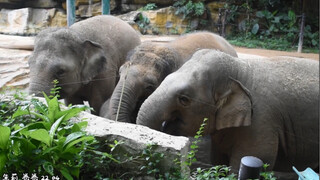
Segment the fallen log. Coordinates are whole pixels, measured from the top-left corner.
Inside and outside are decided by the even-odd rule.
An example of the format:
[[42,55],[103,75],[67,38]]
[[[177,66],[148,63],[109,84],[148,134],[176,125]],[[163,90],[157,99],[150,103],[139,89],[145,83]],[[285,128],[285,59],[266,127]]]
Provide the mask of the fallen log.
[[7,35],[0,34],[0,48],[11,49],[18,49],[29,50],[33,50],[34,46],[34,37],[19,36]]

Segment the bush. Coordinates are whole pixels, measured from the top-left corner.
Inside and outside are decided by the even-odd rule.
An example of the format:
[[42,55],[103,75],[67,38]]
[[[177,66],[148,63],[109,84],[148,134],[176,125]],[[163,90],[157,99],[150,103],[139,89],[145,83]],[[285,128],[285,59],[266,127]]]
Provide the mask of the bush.
[[203,1],[194,2],[191,0],[188,1],[184,0],[177,0],[173,5],[176,9],[175,15],[182,14],[183,16],[183,18],[187,18],[196,17],[202,16],[205,12],[206,9],[204,4]]

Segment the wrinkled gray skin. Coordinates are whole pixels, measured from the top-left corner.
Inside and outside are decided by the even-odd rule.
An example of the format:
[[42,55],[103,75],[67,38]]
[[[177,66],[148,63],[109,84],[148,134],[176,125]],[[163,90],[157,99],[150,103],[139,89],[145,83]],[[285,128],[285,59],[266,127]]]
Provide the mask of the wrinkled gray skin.
[[36,37],[34,50],[32,55],[29,60],[30,74],[30,82],[29,93],[41,96],[43,90],[47,95],[53,86],[52,82],[55,78],[59,81],[58,85],[62,87],[60,95],[65,99],[66,104],[82,104],[84,101],[88,101],[90,105],[95,110],[93,114],[99,114],[100,108],[104,101],[110,97],[116,84],[119,67],[125,62],[127,53],[141,43],[139,36],[131,26],[116,17],[104,15],[91,18],[76,23],[68,28],[56,28],[44,30]]
[[161,44],[147,42],[142,44],[131,53],[130,60],[121,67],[120,79],[110,99],[102,106],[100,116],[110,119],[116,120],[116,117],[123,88],[124,87],[119,115],[117,120],[121,122],[126,122],[135,123],[137,114],[140,107],[144,101],[160,84],[167,75],[177,70],[184,63],[189,60],[193,53],[199,49],[207,48],[208,49],[217,49],[236,57],[238,56],[232,46],[223,38],[215,34],[207,32],[198,32],[182,36],[171,42],[165,45]]
[[199,128],[205,117],[209,119],[203,134],[210,134],[212,141],[212,161],[214,165],[223,164],[232,166],[232,171],[238,171],[241,157],[249,155],[258,157],[270,165],[270,170],[278,171],[275,173],[284,180],[295,174],[291,169],[293,165],[299,170],[303,170],[308,167],[315,168],[319,166],[319,118],[318,114],[319,108],[318,104],[319,90],[319,61],[300,59],[285,57],[276,57],[271,59],[245,60],[234,58],[223,53],[212,50],[200,50],[177,71],[167,76],[153,94],[148,97],[142,105],[138,114],[137,123],[142,125],[174,135],[193,136]]

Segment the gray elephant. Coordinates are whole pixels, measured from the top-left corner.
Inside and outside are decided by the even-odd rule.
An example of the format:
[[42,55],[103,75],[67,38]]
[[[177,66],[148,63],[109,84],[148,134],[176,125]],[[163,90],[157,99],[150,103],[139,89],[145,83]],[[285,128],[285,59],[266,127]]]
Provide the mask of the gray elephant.
[[[227,41],[221,37],[215,34],[207,32],[200,32],[196,33],[193,33],[182,36],[167,44],[162,44],[147,42],[142,44],[135,49],[131,54],[130,60],[121,67],[120,79],[111,97],[102,107],[100,116],[123,122],[135,123],[138,110],[143,102],[159,85],[166,76],[176,70],[191,57],[196,50],[205,48],[208,49],[217,49],[233,56],[237,57],[237,53]],[[121,104],[119,104],[121,98]],[[117,118],[115,117],[119,114]]]
[[232,166],[233,171],[238,171],[241,158],[248,155],[257,157],[270,165],[270,170],[277,171],[276,173],[280,178],[287,177],[294,174],[292,170],[293,165],[303,171],[306,167],[316,168],[319,164],[319,118],[318,114],[319,108],[319,62],[314,60],[282,57],[248,60],[235,58],[221,52],[204,49],[196,52],[191,59],[183,65],[180,69],[166,77],[159,87],[143,103],[137,116],[137,124],[142,125],[174,135],[194,136],[205,118],[209,118],[203,134],[210,134],[212,142],[212,161],[214,165],[223,164]]
[[32,55],[29,60],[30,74],[30,80],[29,93],[42,96],[42,91],[48,94],[53,86],[52,81],[56,78],[59,82],[58,86],[61,86],[60,96],[65,99],[65,104],[81,104],[85,101],[88,101],[91,107],[95,110],[94,114],[99,114],[100,107],[111,95],[116,84],[119,67],[125,62],[127,53],[140,44],[140,37],[132,27],[120,19],[112,16],[104,15],[90,18],[74,24],[68,28],[53,28],[45,30],[39,33],[35,40],[35,47]]

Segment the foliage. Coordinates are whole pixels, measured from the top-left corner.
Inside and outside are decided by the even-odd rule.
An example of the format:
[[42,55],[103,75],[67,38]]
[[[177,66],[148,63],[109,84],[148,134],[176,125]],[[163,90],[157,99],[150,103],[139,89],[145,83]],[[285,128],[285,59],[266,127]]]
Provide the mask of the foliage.
[[260,173],[260,177],[264,180],[276,180],[275,175],[274,177],[274,172],[268,172],[267,169],[269,166],[269,164],[264,164],[263,167],[263,172]]
[[[233,35],[240,36],[245,36],[247,41],[256,40],[265,40],[269,41],[270,37],[271,38],[280,40],[275,44],[281,45],[283,47],[273,47],[271,44],[272,49],[276,49],[285,50],[294,48],[296,51],[300,29],[301,16],[297,15],[295,11],[282,3],[285,3],[278,0],[268,1],[264,0],[260,0],[254,4],[252,0],[243,0],[237,1],[233,0],[229,0],[225,7],[230,12],[227,18],[227,22],[232,24],[237,23],[237,19],[242,19],[238,26],[240,31],[241,32],[235,31]],[[307,21],[308,24],[305,25],[304,36],[304,42],[303,47],[308,48],[319,49],[319,34],[318,27],[319,29],[318,21]],[[245,45],[250,43],[239,43]],[[264,9],[258,11],[255,9]],[[263,45],[268,48],[269,45]],[[256,46],[254,45],[248,45],[251,46]]]
[[138,18],[138,20],[136,22],[139,27],[140,30],[142,34],[146,34],[147,32],[147,30],[151,28],[149,24],[150,24],[150,22],[149,18],[143,15],[143,13],[139,13]]
[[199,145],[198,147],[198,142],[199,144],[201,140],[200,139],[202,136],[203,132],[208,120],[209,119],[205,118],[200,126],[199,130],[197,131],[195,137],[194,135],[195,140],[192,143],[190,147],[190,151],[188,153],[187,159],[185,163],[186,165],[190,167],[192,164],[192,163],[197,161],[195,156],[198,151]]
[[[247,35],[243,34],[234,35],[230,35],[225,38],[227,38],[229,43],[236,46],[241,46],[251,48],[256,48],[269,49],[285,51],[295,51],[297,50],[296,46],[293,47],[291,42],[287,41],[289,40],[284,36],[276,37],[272,37],[268,38],[263,36],[258,36],[251,35],[250,31]],[[314,53],[319,53],[319,49],[309,48],[305,48],[304,47],[303,52]]]
[[[78,179],[80,174],[80,170],[85,161],[83,156],[86,152],[91,150],[91,146],[97,142],[93,136],[89,136],[82,130],[87,126],[87,122],[83,122],[73,123],[68,120],[89,107],[83,105],[71,106],[64,110],[60,108],[60,103],[58,100],[57,95],[48,97],[44,93],[46,104],[37,99],[32,99],[29,101],[16,101],[16,99],[8,101],[1,101],[0,120],[0,172],[1,178],[3,173],[8,173],[15,172],[21,175],[24,173],[30,174],[35,173],[39,175],[57,175],[69,180],[74,178]],[[56,95],[58,87],[51,91]],[[104,156],[112,157],[104,154]]]
[[173,5],[176,9],[175,15],[181,14],[183,15],[183,19],[186,18],[197,17],[201,16],[205,13],[206,7],[205,9],[204,1],[203,0],[195,2],[191,1],[193,0],[186,1],[188,0],[176,0],[176,1]]
[[139,11],[144,11],[153,10],[157,8],[157,5],[154,3],[150,3],[145,6],[139,9]]
[[231,173],[230,172],[230,167],[228,167],[224,165],[218,165],[208,169],[204,169],[198,168],[192,174],[193,179],[198,180],[210,180],[214,179],[227,180],[235,180],[237,179],[235,174]]

